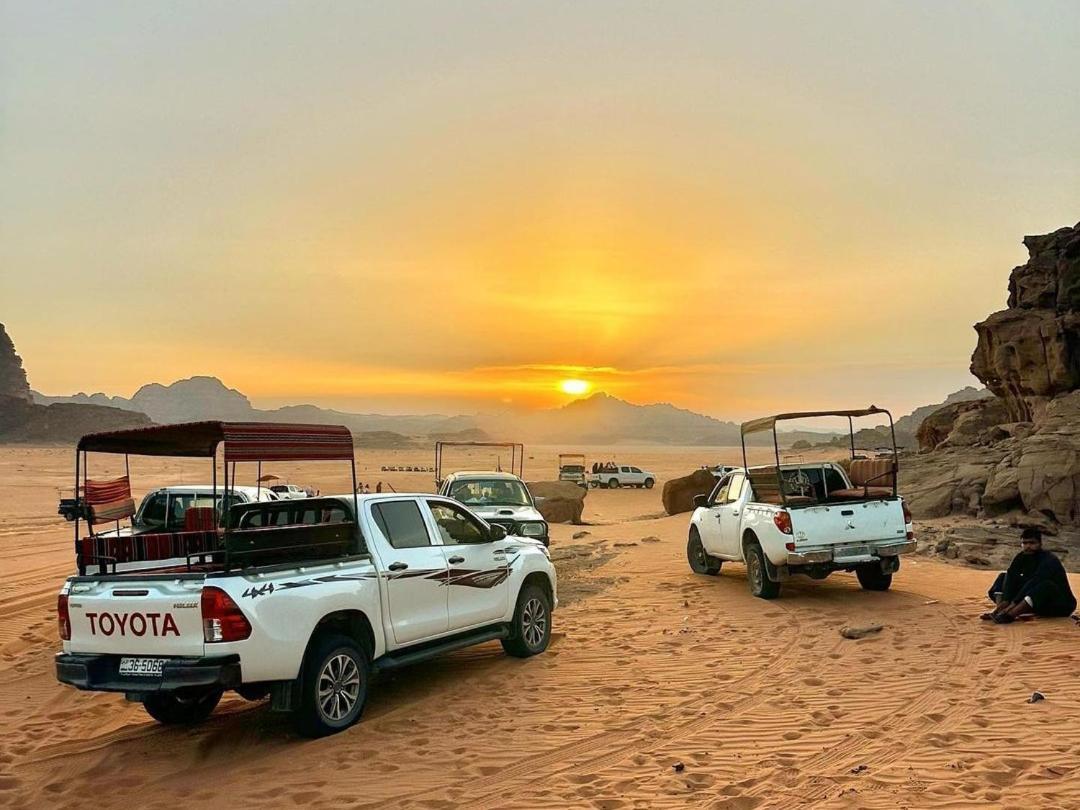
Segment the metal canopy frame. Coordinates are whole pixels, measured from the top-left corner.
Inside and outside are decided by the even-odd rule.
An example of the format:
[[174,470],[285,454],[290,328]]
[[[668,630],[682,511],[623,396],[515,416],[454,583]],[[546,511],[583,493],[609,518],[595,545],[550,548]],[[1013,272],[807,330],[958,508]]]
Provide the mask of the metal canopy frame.
[[[88,476],[88,452],[124,455],[126,471],[130,482],[129,455],[211,458],[212,476],[212,503],[218,504],[217,463],[218,447],[222,448],[223,481],[221,507],[223,522],[222,544],[225,555],[225,570],[230,568],[228,539],[231,521],[230,486],[230,463],[232,467],[232,488],[236,486],[236,463],[253,462],[258,465],[257,476],[261,478],[262,461],[323,461],[348,460],[350,465],[355,519],[359,527],[359,516],[355,451],[351,432],[345,426],[321,424],[203,421],[83,435],[76,446],[74,536],[77,563],[80,575],[85,575],[87,565],[82,557],[79,533],[80,506]],[[98,561],[103,575],[108,561],[103,558]]]
[[523,479],[524,444],[520,443],[496,442],[469,442],[437,441],[435,447],[435,468],[436,488],[442,485],[442,465],[444,449],[450,447],[483,447],[511,449],[511,473]]
[[849,424],[850,456],[853,461],[856,455],[853,420],[860,417],[883,414],[888,418],[892,447],[893,498],[898,496],[898,458],[893,417],[888,410],[872,405],[867,408],[860,409],[831,410],[784,413],[748,421],[741,425],[741,442],[743,458],[743,467],[750,476],[746,450],[746,436],[753,433],[768,431],[772,432],[778,488],[782,505],[787,508],[787,497],[784,491],[778,438],[776,427],[776,422],[819,417],[846,417]]

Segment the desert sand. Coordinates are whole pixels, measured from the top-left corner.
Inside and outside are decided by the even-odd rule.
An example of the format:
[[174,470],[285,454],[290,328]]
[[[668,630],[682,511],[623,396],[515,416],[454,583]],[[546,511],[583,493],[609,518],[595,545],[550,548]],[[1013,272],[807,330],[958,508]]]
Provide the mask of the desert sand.
[[[264,705],[228,696],[208,723],[192,729],[164,729],[120,696],[84,693],[56,684],[50,659],[58,647],[53,610],[56,592],[73,565],[71,527],[55,515],[56,497],[71,488],[72,452],[68,449],[4,447],[0,457],[0,806],[61,807],[91,800],[95,808],[278,807],[757,808],[1080,807],[1080,628],[1065,618],[997,627],[977,621],[991,574],[909,557],[889,593],[862,592],[850,574],[820,582],[794,579],[775,603],[752,599],[741,566],[728,563],[718,578],[692,575],[685,561],[686,516],[663,516],[658,490],[591,491],[586,501],[585,526],[553,526],[552,551],[560,571],[560,607],[549,652],[527,661],[507,658],[497,643],[472,648],[376,681],[362,722],[340,735],[313,742],[300,740]],[[661,481],[709,462],[735,461],[734,449],[654,448],[595,449],[589,459],[614,458],[653,469]],[[431,464],[430,453],[362,451],[360,480],[388,480],[399,490],[431,490],[431,474],[379,473],[381,464]],[[131,464],[136,489],[208,478],[208,464],[138,459]],[[332,492],[348,485],[337,467],[270,468],[265,469]],[[556,448],[530,448],[524,475],[531,480],[552,478]],[[859,623],[885,625],[881,632],[857,641],[840,637],[840,627]],[[1047,700],[1026,703],[1035,689]]]

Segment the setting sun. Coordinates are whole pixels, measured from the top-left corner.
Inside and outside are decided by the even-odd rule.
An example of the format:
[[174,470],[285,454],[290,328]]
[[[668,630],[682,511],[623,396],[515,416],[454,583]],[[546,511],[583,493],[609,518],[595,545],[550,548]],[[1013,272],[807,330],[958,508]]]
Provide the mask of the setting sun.
[[562,392],[572,395],[582,395],[588,392],[591,388],[591,384],[586,381],[578,379],[566,379],[559,382],[559,387]]

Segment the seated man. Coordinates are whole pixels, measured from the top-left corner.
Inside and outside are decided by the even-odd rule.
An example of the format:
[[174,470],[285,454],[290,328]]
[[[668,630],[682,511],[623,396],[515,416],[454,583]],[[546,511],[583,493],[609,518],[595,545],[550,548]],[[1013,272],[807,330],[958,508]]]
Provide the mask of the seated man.
[[982,615],[982,619],[1002,624],[1009,623],[1026,614],[1057,617],[1068,616],[1076,609],[1077,604],[1061,561],[1051,552],[1043,550],[1041,533],[1038,528],[1030,527],[1023,530],[1021,537],[1021,551],[1014,559],[1005,573],[999,575],[989,591],[989,596],[997,605],[993,611]]

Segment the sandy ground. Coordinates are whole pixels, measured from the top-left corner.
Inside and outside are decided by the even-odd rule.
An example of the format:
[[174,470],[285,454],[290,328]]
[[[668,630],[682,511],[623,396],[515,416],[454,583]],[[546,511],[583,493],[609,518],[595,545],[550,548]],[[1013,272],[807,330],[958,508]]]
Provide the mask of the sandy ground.
[[[59,807],[90,800],[96,808],[175,808],[179,806],[492,808],[637,807],[783,808],[1080,807],[1080,629],[1067,619],[999,627],[977,622],[989,573],[908,558],[889,593],[863,593],[851,575],[836,575],[823,583],[796,579],[774,603],[750,598],[741,565],[728,564],[718,578],[692,575],[685,561],[686,516],[663,517],[657,491],[592,491],[587,498],[586,527],[555,526],[552,543],[563,600],[548,653],[526,661],[510,659],[496,643],[475,647],[375,682],[362,723],[342,734],[315,742],[298,740],[266,706],[228,697],[207,724],[191,729],[164,729],[119,696],[80,693],[55,683],[50,660],[57,646],[53,608],[56,591],[72,564],[70,527],[54,515],[56,498],[71,482],[70,450],[0,447],[0,806]],[[716,459],[701,450],[641,449],[616,455],[668,477]],[[430,474],[379,474],[380,464],[430,463],[427,453],[363,453],[361,479],[393,481],[398,489],[430,488]],[[174,481],[202,481],[209,465],[139,460],[131,469],[141,489]],[[886,625],[881,634],[854,642],[840,637],[839,627],[870,621]],[[554,467],[553,447],[526,460],[526,478]],[[323,492],[343,485],[324,470]],[[1025,702],[1036,688],[1047,696],[1037,705]]]

